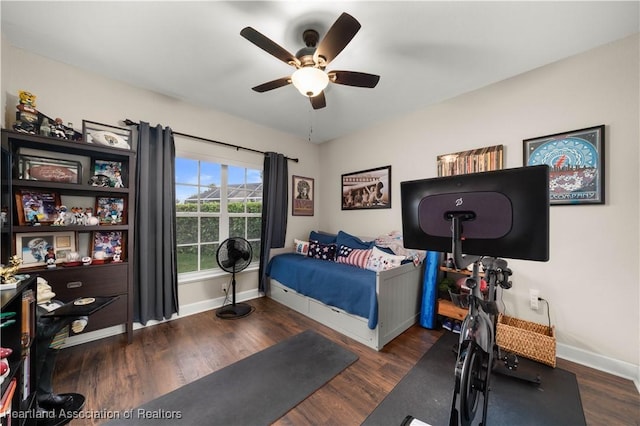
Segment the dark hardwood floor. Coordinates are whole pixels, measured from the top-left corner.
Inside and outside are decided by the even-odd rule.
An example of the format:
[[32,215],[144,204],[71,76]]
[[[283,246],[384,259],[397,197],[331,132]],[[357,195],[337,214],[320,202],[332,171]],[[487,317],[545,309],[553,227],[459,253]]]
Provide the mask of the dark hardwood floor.
[[[267,298],[250,301],[256,310],[250,316],[237,320],[221,320],[211,312],[206,312],[135,331],[132,344],[127,345],[123,336],[116,336],[61,350],[56,366],[54,388],[57,393],[78,392],[86,396],[83,418],[72,420],[72,425],[96,425],[107,423],[105,417],[114,412],[131,409],[270,346],[285,338],[310,328],[356,353],[360,359],[280,419],[275,425],[359,425],[375,408],[440,336],[443,332],[424,329],[416,325],[377,352],[358,343]],[[577,374],[587,425],[640,425],[640,396],[632,382],[560,359],[557,366]]]

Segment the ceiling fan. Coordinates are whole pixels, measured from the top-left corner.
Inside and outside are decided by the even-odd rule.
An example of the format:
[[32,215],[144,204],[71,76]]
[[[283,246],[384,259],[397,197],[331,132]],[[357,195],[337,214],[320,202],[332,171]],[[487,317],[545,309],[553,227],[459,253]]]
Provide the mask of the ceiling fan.
[[381,76],[366,73],[350,71],[324,71],[327,66],[346,46],[350,42],[362,26],[353,16],[343,12],[329,29],[323,39],[319,43],[319,33],[311,28],[303,32],[303,39],[306,46],[299,50],[295,56],[273,41],[251,27],[246,27],[239,33],[245,38],[263,50],[284,62],[296,68],[292,75],[267,82],[252,88],[256,92],[264,92],[292,84],[305,96],[309,97],[313,109],[320,109],[326,106],[324,91],[329,82],[343,85],[368,88],[375,88]]

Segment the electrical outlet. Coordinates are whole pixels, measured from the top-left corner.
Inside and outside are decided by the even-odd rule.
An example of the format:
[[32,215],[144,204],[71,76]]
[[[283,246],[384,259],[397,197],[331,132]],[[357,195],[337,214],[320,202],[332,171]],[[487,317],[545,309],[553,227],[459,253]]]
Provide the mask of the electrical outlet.
[[538,301],[539,295],[539,290],[535,289],[531,289],[529,290],[530,300],[530,308],[533,310],[538,310],[539,308],[539,299]]
[[222,292],[226,294],[228,291],[228,283],[225,282],[221,284],[221,288]]

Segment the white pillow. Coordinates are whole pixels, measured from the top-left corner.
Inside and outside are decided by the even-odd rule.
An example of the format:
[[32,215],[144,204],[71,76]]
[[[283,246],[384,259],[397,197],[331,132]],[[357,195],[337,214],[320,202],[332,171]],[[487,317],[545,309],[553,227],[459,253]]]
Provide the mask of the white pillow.
[[374,246],[367,262],[366,269],[378,272],[390,269],[401,266],[401,262],[405,259],[405,256],[392,255],[385,252],[381,250]]
[[310,242],[297,239],[294,239],[294,252],[297,254],[304,255],[302,256],[307,256],[309,247],[309,243]]

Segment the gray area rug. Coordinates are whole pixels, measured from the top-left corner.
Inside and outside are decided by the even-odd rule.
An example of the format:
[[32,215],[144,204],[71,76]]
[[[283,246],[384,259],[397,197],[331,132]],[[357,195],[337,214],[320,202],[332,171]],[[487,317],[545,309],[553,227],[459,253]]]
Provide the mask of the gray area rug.
[[[519,426],[523,425],[566,426],[586,425],[577,382],[573,373],[534,362],[524,358],[519,358],[518,372],[541,377],[541,384],[537,385],[494,373],[491,378],[487,416],[487,425]],[[432,425],[448,425],[455,380],[454,375],[455,355],[452,350],[457,343],[458,335],[446,332],[436,343],[418,362],[371,414],[365,419],[363,426],[399,426],[408,414],[423,422]],[[482,419],[481,406],[476,416],[478,422]]]
[[111,421],[107,425],[138,425],[142,424],[165,425],[217,425],[234,426],[269,425],[293,408],[358,359],[355,354],[312,331],[307,330],[213,373],[147,403],[133,410],[130,418]]

